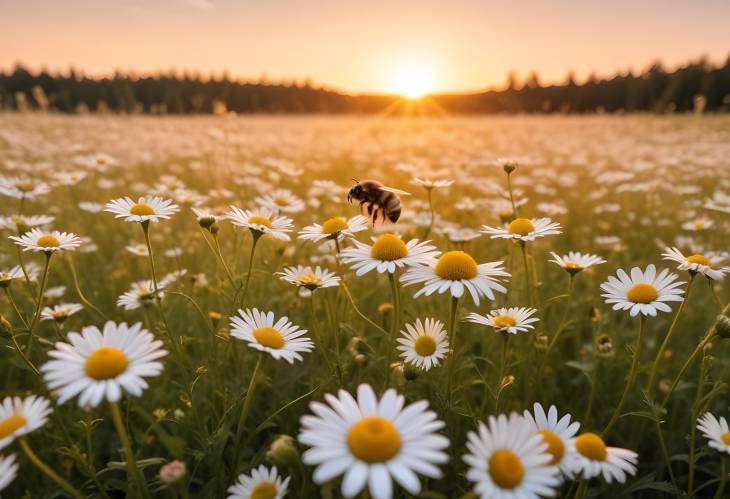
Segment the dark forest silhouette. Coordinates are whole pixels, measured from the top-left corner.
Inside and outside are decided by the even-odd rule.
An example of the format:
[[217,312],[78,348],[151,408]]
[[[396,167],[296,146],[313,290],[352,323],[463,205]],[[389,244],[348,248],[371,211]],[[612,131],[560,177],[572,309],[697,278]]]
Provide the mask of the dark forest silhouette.
[[[113,78],[89,78],[72,70],[64,75],[42,71],[34,74],[20,66],[9,72],[0,72],[0,109],[33,110],[53,110],[67,113],[93,111],[136,113],[376,113],[388,108],[396,108],[405,98],[391,95],[349,95],[304,83],[276,84],[265,81],[251,82],[236,81],[226,77],[204,79],[197,76],[171,74],[142,77],[117,73]],[[701,111],[730,112],[730,56],[723,65],[715,66],[702,59],[667,72],[659,62],[640,74],[619,74],[609,78],[590,77],[585,83],[577,84],[570,73],[563,84],[542,86],[537,73],[532,73],[524,84],[518,84],[512,76],[506,89],[466,94],[440,94],[429,96],[430,109],[459,114],[494,113],[537,113],[652,112],[659,113]]]

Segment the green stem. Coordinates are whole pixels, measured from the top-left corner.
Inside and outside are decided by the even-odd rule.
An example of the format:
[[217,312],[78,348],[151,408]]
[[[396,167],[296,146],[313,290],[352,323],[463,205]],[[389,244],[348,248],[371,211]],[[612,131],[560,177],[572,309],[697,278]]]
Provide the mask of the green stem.
[[502,336],[502,345],[500,361],[497,380],[497,384],[495,396],[495,414],[499,412],[499,407],[500,399],[502,388],[502,384],[504,377],[508,347],[509,338],[509,334],[510,333],[506,332],[497,333]]
[[60,476],[36,455],[30,447],[24,437],[19,438],[19,445],[32,463],[44,474],[57,484],[71,496],[77,499],[84,499],[84,495]]
[[398,286],[398,282],[395,273],[388,273],[391,288],[393,303],[393,316],[387,343],[385,387],[387,389],[390,384],[391,376],[391,370],[390,366],[392,361],[392,356],[399,327],[400,321],[400,294]]
[[9,287],[3,287],[4,291],[10,303],[16,314],[20,319],[26,329],[29,329],[29,325],[20,311],[15,301],[10,292]]
[[507,180],[509,196],[513,212],[513,219],[516,219],[518,215],[516,205],[514,201],[513,190],[512,191],[511,178],[511,174],[507,172]]
[[32,346],[33,337],[33,333],[40,317],[43,300],[43,295],[47,281],[52,253],[53,252],[45,252],[46,259],[44,269],[41,280],[38,296],[36,308],[32,321],[28,329],[29,336],[28,343],[28,352]]
[[[337,315],[337,307],[332,306],[329,296],[325,301],[325,306],[328,313],[328,317],[332,324],[332,333],[334,337],[335,356],[338,378],[341,387],[343,383],[343,371],[341,363],[339,329]],[[312,301],[314,297],[314,292],[312,292]]]
[[262,233],[257,231],[252,231],[253,240],[252,242],[252,246],[249,258],[248,267],[245,283],[243,289],[240,304],[241,307],[245,306],[245,303],[249,287],[250,280],[253,273],[253,265],[254,257],[258,242],[262,235]]
[[526,244],[524,241],[520,241],[519,244],[521,249],[525,274],[525,288],[526,298],[530,307],[534,307],[532,289],[531,278],[528,261],[527,259]]
[[688,489],[687,496],[692,498],[694,491],[694,486],[696,451],[696,435],[697,425],[696,421],[699,414],[701,401],[703,393],[706,370],[705,358],[703,357],[700,367],[700,374],[695,399],[691,413],[690,428],[689,456]]
[[244,401],[237,425],[234,446],[234,460],[232,464],[232,469],[235,470],[238,461],[240,445],[248,416],[249,415],[257,380],[263,360],[264,352],[259,352],[254,370],[250,378]]
[[423,239],[426,240],[429,236],[434,224],[435,219],[435,215],[432,200],[432,188],[426,188],[427,192],[430,214],[430,221],[428,226],[424,234]]
[[350,303],[357,314],[364,320],[373,327],[380,331],[383,335],[387,337],[389,333],[382,327],[374,322],[365,315],[360,310],[355,303],[350,291],[343,277],[341,280],[341,286],[340,286],[345,293]]
[[129,437],[126,430],[118,404],[115,402],[110,402],[109,405],[112,418],[116,431],[124,449],[129,479],[135,482],[140,494],[146,497],[151,497],[144,477],[137,465],[136,461]]
[[447,396],[448,408],[450,409],[452,405],[453,389],[452,391],[456,359],[456,320],[459,302],[459,298],[451,296],[450,309],[448,329],[449,347],[448,370],[447,377]]
[[561,335],[565,328],[565,324],[571,307],[573,290],[574,288],[574,274],[569,274],[569,283],[566,303],[561,320],[555,334],[548,345],[542,360],[538,372],[537,370],[538,380],[542,379],[542,374],[551,352],[557,343]]
[[107,319],[106,315],[99,309],[91,303],[81,290],[73,256],[69,253],[68,257],[69,263],[69,267],[71,271],[73,281],[75,290],[80,300],[91,310],[104,320]]
[[694,362],[699,354],[703,351],[704,347],[713,339],[716,334],[716,330],[713,326],[697,346],[691,355],[684,364],[675,378],[661,405],[663,409],[667,404],[673,393],[676,389],[685,373]]
[[587,491],[588,484],[588,480],[585,480],[585,479],[580,481],[577,489],[574,496],[573,495],[573,499],[583,499]]
[[318,349],[322,351],[322,356],[327,364],[327,365],[331,367],[331,361],[327,353],[327,349],[318,324],[316,313],[314,305],[314,294],[313,292],[308,301],[308,306],[310,314],[312,327],[312,332]]
[[654,419],[655,427],[661,451],[665,466],[666,467],[672,484],[675,490],[679,491],[671,464],[671,462],[662,430],[659,418],[659,414],[655,413],[653,419]]
[[[213,237],[215,252],[230,282],[233,289],[237,289],[238,286],[236,285],[232,274],[224,258],[223,257],[217,235],[213,235]],[[206,239],[207,242],[207,236]]]
[[723,497],[724,490],[728,479],[728,458],[725,456],[722,457],[721,472],[720,483],[718,488],[714,496],[714,499],[719,499]]

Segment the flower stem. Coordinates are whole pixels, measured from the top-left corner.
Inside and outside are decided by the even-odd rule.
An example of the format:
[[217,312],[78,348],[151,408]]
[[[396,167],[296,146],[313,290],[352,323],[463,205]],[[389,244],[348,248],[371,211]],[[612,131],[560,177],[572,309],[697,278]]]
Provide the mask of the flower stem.
[[517,218],[518,215],[516,205],[514,201],[514,197],[511,182],[511,174],[507,172],[507,181],[509,196],[512,208],[513,214],[513,218]]
[[44,269],[41,280],[35,312],[32,320],[29,326],[28,331],[29,336],[27,348],[29,353],[32,346],[33,334],[34,330],[39,320],[43,301],[43,295],[47,281],[52,253],[50,252],[45,252],[46,259]]
[[98,315],[104,320],[107,319],[106,315],[89,301],[80,288],[78,276],[76,269],[74,260],[73,256],[69,253],[68,257],[69,263],[69,267],[71,271],[73,283],[74,283],[75,290],[80,300],[91,310]]
[[534,307],[532,285],[531,275],[528,262],[526,248],[526,244],[523,240],[519,242],[522,254],[524,270],[525,274],[525,290],[526,298],[530,307]]
[[247,418],[249,414],[257,380],[265,353],[259,352],[254,370],[250,378],[244,401],[237,425],[234,446],[234,460],[232,464],[232,469],[235,470],[238,461],[240,445]]
[[426,188],[427,192],[430,214],[430,219],[429,224],[424,234],[423,239],[426,240],[430,234],[434,224],[435,216],[432,199],[432,188]]
[[700,368],[700,373],[695,400],[691,412],[689,450],[689,458],[688,463],[689,467],[688,476],[688,488],[687,497],[693,497],[696,459],[696,435],[697,425],[696,421],[701,409],[701,402],[703,395],[704,383],[706,371],[706,365],[704,356]]
[[714,499],[720,499],[723,495],[724,491],[728,478],[728,459],[725,455],[722,458],[720,483],[718,488],[714,496]]
[[350,291],[343,277],[341,280],[341,287],[345,293],[350,303],[357,314],[364,320],[373,327],[380,331],[383,335],[388,336],[388,332],[382,327],[374,322],[365,315],[360,310],[355,303]]
[[151,497],[144,477],[137,465],[131,443],[124,424],[118,404],[115,402],[110,402],[109,405],[114,425],[119,438],[124,448],[129,479],[135,482],[140,494],[146,497]]
[[390,365],[392,361],[392,354],[394,349],[396,336],[397,335],[400,323],[400,294],[397,279],[395,273],[390,273],[388,274],[391,287],[393,303],[393,316],[389,333],[388,338],[386,358],[386,364],[385,389],[390,385],[391,375],[391,370]]
[[22,314],[18,308],[16,303],[8,287],[4,287],[3,289],[10,303],[16,314],[20,319],[23,325],[27,329],[29,329],[29,325]]
[[448,329],[449,347],[448,372],[447,375],[447,398],[448,408],[451,408],[452,403],[453,389],[452,391],[454,373],[456,361],[456,320],[459,302],[459,298],[451,296],[450,309]]
[[700,342],[680,370],[680,371],[675,378],[661,405],[662,409],[666,406],[673,393],[684,375],[689,368],[691,366],[707,344],[713,339],[717,332],[714,325]]
[[499,406],[506,363],[509,339],[509,333],[505,331],[500,333],[502,341],[502,345],[500,361],[497,380],[497,385],[495,395],[495,413],[499,413]]
[[31,462],[44,474],[57,484],[71,496],[77,499],[84,499],[85,496],[78,490],[70,484],[59,475],[37,456],[28,444],[25,438],[21,437],[19,440],[19,445]]
[[240,303],[241,307],[245,306],[245,303],[249,286],[250,280],[253,273],[253,265],[254,257],[258,242],[262,235],[263,234],[257,231],[252,231],[253,240],[252,242],[252,246],[249,258],[248,267],[245,283],[243,287],[243,290]]
[[566,303],[561,320],[555,334],[549,343],[541,362],[540,367],[537,372],[538,380],[542,379],[542,374],[551,352],[557,343],[565,328],[566,321],[571,307],[573,290],[574,288],[574,275],[569,273],[569,283]]

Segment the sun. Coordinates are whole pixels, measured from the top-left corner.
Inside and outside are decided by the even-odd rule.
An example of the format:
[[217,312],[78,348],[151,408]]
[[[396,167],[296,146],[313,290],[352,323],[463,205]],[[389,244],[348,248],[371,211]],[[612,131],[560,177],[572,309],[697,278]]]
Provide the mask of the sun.
[[393,78],[392,91],[400,95],[409,99],[416,100],[421,98],[434,91],[434,74],[429,66],[412,64],[410,65],[402,65],[396,71]]

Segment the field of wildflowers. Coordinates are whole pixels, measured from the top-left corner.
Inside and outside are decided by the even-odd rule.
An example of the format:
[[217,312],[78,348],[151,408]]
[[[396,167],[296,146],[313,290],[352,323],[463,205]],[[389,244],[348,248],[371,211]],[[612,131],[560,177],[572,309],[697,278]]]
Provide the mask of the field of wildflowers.
[[[0,489],[5,497],[351,498],[726,497],[730,446],[727,387],[730,295],[724,279],[730,271],[730,120],[726,117],[547,117],[408,119],[349,118],[64,116],[0,114],[0,225],[4,238],[0,257],[1,317]],[[370,178],[412,194],[401,196],[402,215],[396,224],[371,224],[346,197],[354,183]]]

